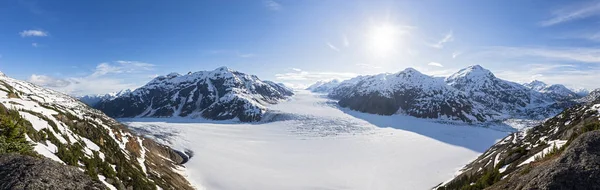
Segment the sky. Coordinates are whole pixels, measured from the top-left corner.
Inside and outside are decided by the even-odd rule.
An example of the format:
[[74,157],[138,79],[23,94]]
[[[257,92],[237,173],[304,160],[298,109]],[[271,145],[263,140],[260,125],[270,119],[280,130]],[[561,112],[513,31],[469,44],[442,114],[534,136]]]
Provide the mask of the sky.
[[423,1],[401,0],[394,1],[302,0],[185,1],[107,0],[72,1],[68,0],[2,0],[0,4],[0,71],[11,77],[32,82],[74,95],[99,94],[140,87],[155,77],[173,72],[184,73],[214,69],[223,66],[294,87],[304,87],[319,80],[346,79],[356,76],[388,72],[393,73],[412,67],[426,74],[437,76],[447,76],[467,66],[478,64],[490,70],[501,78],[517,82],[540,80],[550,84],[563,84],[571,88],[600,88],[597,81],[600,76],[600,1],[546,0],[462,1],[435,0]]

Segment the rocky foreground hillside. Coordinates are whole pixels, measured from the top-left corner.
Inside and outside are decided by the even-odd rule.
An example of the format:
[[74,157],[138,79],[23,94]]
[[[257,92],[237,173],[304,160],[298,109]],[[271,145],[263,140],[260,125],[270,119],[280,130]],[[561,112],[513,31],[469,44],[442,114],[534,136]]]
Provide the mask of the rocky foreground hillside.
[[497,78],[492,72],[478,65],[474,65],[463,69],[445,79],[429,76],[410,68],[394,74],[389,73],[369,76],[360,76],[340,83],[330,91],[329,96],[339,100],[339,105],[363,112],[386,115],[403,114],[423,118],[430,118],[468,122],[473,123],[501,121],[507,119],[544,119],[555,115],[566,108],[576,104],[575,99],[579,98],[576,94],[560,85],[547,86],[542,87],[543,93],[516,83]]
[[119,118],[124,117],[180,117],[195,118],[200,117],[217,120],[236,119],[243,121],[259,121],[266,110],[266,105],[276,103],[292,95],[292,91],[285,87],[269,81],[262,81],[258,77],[235,71],[225,67],[221,67],[213,71],[203,71],[182,75],[174,73],[164,76],[160,76],[130,93],[126,93],[115,98],[99,102],[95,107],[110,116]]
[[563,189],[600,189],[600,130],[600,98],[594,100],[568,109],[540,125],[527,130],[511,134],[501,140],[476,159],[463,168],[458,176],[451,180],[440,185],[437,189]]
[[[185,177],[180,174],[181,164],[187,159],[185,155],[157,143],[149,139],[135,135],[124,126],[97,110],[91,108],[77,100],[61,93],[43,88],[26,82],[13,79],[0,74],[0,154],[14,153],[36,157],[45,157],[61,164],[73,166],[82,171],[93,180],[111,189],[193,189]],[[56,164],[49,164],[45,161],[25,160],[25,163],[39,163],[41,168]],[[20,167],[18,163],[8,163],[7,167]],[[44,176],[43,179],[54,179],[49,176]],[[43,170],[38,173],[45,174]],[[11,179],[1,176],[5,179]]]
[[58,162],[45,158],[37,158],[30,156],[23,155],[12,153],[7,154],[0,154],[0,177],[0,189],[12,189],[16,190],[35,189],[77,189],[98,190],[107,189],[101,182],[93,180],[92,178],[73,166],[66,166]]

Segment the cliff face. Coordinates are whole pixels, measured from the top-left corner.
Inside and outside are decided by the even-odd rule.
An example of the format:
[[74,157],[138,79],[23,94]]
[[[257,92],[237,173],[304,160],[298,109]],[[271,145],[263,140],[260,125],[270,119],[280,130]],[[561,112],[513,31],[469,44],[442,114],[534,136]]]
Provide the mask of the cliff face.
[[0,181],[0,189],[84,189],[95,190],[106,189],[104,185],[99,181],[95,181],[89,176],[75,167],[64,165],[46,158],[36,158],[29,156],[14,154],[2,154],[0,157]]

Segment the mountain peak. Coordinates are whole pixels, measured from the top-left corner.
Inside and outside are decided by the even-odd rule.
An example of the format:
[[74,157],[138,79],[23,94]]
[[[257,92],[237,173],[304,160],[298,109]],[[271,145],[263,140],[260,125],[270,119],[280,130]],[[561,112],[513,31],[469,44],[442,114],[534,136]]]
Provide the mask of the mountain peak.
[[408,68],[404,69],[406,70],[401,71],[401,73],[415,73],[420,74],[422,73],[417,70],[411,67]]
[[223,67],[219,67],[214,70],[215,71],[227,72],[231,72],[234,71],[234,70],[226,66],[221,66]]
[[5,74],[0,71],[0,76],[7,76]]
[[494,74],[490,71],[486,69],[479,65],[472,65],[458,71],[458,72],[450,76],[446,79],[447,82],[451,82],[456,80],[460,78],[469,78],[475,80],[479,80],[487,78],[495,78]]

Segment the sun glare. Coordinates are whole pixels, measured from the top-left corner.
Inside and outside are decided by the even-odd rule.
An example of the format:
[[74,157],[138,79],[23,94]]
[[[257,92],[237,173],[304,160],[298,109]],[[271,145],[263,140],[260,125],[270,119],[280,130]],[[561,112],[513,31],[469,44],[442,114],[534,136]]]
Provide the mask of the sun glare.
[[370,50],[374,55],[383,57],[388,56],[394,52],[397,48],[400,32],[397,27],[389,23],[385,23],[378,25],[372,26],[368,34],[368,41]]

